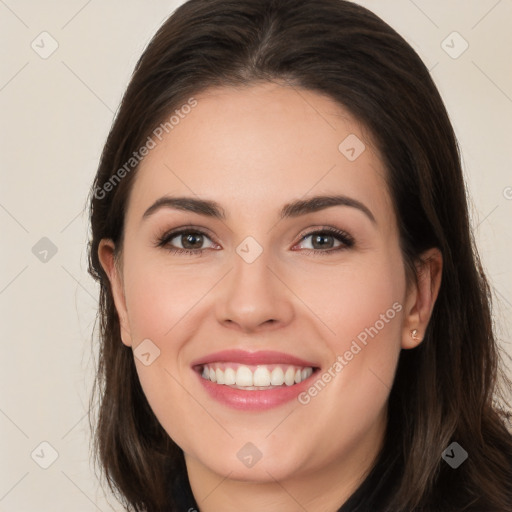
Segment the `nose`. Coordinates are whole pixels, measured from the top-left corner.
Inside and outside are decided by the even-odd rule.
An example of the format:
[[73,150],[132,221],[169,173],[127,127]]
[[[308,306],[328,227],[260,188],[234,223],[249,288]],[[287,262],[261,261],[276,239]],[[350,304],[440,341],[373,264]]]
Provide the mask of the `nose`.
[[260,257],[249,264],[236,254],[234,257],[234,268],[226,277],[218,288],[215,305],[217,320],[226,327],[235,328],[246,333],[281,328],[289,324],[294,317],[293,294],[280,277],[278,271],[270,265],[264,251]]

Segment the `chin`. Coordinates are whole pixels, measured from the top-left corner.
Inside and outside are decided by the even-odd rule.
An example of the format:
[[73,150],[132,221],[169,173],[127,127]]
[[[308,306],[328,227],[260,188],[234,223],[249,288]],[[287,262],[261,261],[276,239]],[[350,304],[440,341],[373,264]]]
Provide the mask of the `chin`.
[[[255,443],[247,442],[241,442],[230,440],[229,444],[220,449],[206,453],[202,449],[197,449],[187,453],[200,464],[206,467],[212,472],[219,475],[228,476],[232,480],[258,482],[271,482],[285,480],[297,475],[299,468],[301,473],[312,469],[307,467],[307,459],[299,455],[297,448],[293,448],[288,445],[282,444],[278,448],[269,443],[255,441]],[[189,454],[200,452],[200,456]]]

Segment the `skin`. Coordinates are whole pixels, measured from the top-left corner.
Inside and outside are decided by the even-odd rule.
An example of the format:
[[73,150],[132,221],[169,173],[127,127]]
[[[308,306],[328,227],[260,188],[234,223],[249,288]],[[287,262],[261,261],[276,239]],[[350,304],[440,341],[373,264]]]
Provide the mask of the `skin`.
[[[440,284],[442,260],[436,248],[424,254],[418,278],[408,281],[399,245],[398,224],[386,184],[383,164],[364,128],[341,106],[326,96],[272,82],[243,88],[213,88],[196,97],[198,104],[146,157],[139,168],[127,207],[123,249],[116,261],[113,242],[104,239],[99,248],[100,259],[110,279],[120,321],[122,342],[134,349],[147,338],[160,349],[160,356],[148,367],[135,358],[139,378],[150,405],[166,431],[184,451],[191,486],[201,511],[297,511],[301,506],[311,512],[337,510],[362,481],[381,447],[386,423],[386,406],[400,351],[419,345],[430,317]],[[357,335],[375,323],[396,302],[402,308],[306,406],[294,400],[276,408],[259,412],[234,410],[209,398],[190,366],[193,360],[222,349],[276,350],[317,362],[324,372],[348,349]],[[325,194],[342,194],[360,201],[372,212],[375,222],[355,207],[333,206],[316,212],[280,220],[278,211],[288,202]],[[225,220],[164,207],[143,220],[144,211],[165,194],[215,200],[225,209]],[[172,254],[167,247],[157,247],[157,239],[171,229],[190,225],[208,232],[202,255]],[[345,230],[355,239],[354,245],[329,254],[301,237],[327,227]],[[337,148],[349,134],[355,134],[367,147],[354,162],[349,161]],[[250,265],[236,253],[236,247],[248,236],[252,236],[264,250]],[[248,441],[255,445],[263,456],[252,468],[245,467],[236,454]],[[330,249],[341,243],[329,238]],[[417,341],[409,333],[417,328]],[[179,247],[181,236],[172,240]]]

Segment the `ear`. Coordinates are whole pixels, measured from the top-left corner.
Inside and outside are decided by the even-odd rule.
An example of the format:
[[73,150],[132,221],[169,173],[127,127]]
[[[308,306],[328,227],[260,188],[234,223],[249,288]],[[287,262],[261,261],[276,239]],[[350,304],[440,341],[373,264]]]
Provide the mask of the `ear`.
[[441,252],[436,248],[432,248],[422,254],[419,260],[416,264],[416,274],[408,285],[408,290],[405,305],[404,322],[402,336],[402,348],[407,349],[416,348],[422,341],[436,301],[441,284],[442,268],[443,263]]
[[101,264],[110,281],[111,289],[115,305],[118,315],[120,323],[120,333],[123,344],[130,347],[132,346],[131,330],[129,324],[123,283],[120,269],[115,257],[115,246],[112,240],[106,239],[101,239],[98,249],[98,256]]

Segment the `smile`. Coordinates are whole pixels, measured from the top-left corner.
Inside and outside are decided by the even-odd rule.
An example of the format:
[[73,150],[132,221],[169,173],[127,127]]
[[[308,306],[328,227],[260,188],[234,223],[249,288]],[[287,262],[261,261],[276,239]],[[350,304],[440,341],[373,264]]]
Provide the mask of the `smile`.
[[207,395],[222,404],[234,409],[259,411],[273,408],[293,400],[310,385],[313,377],[320,369],[318,364],[288,354],[272,351],[249,352],[235,349],[214,353],[195,361],[191,365]]
[[301,382],[311,376],[313,372],[313,367],[304,367],[289,365],[242,365],[238,363],[227,362],[229,363],[212,363],[203,365],[201,375],[205,379],[218,384],[232,387],[236,389],[255,390],[271,389],[276,387],[287,386],[292,386]]

